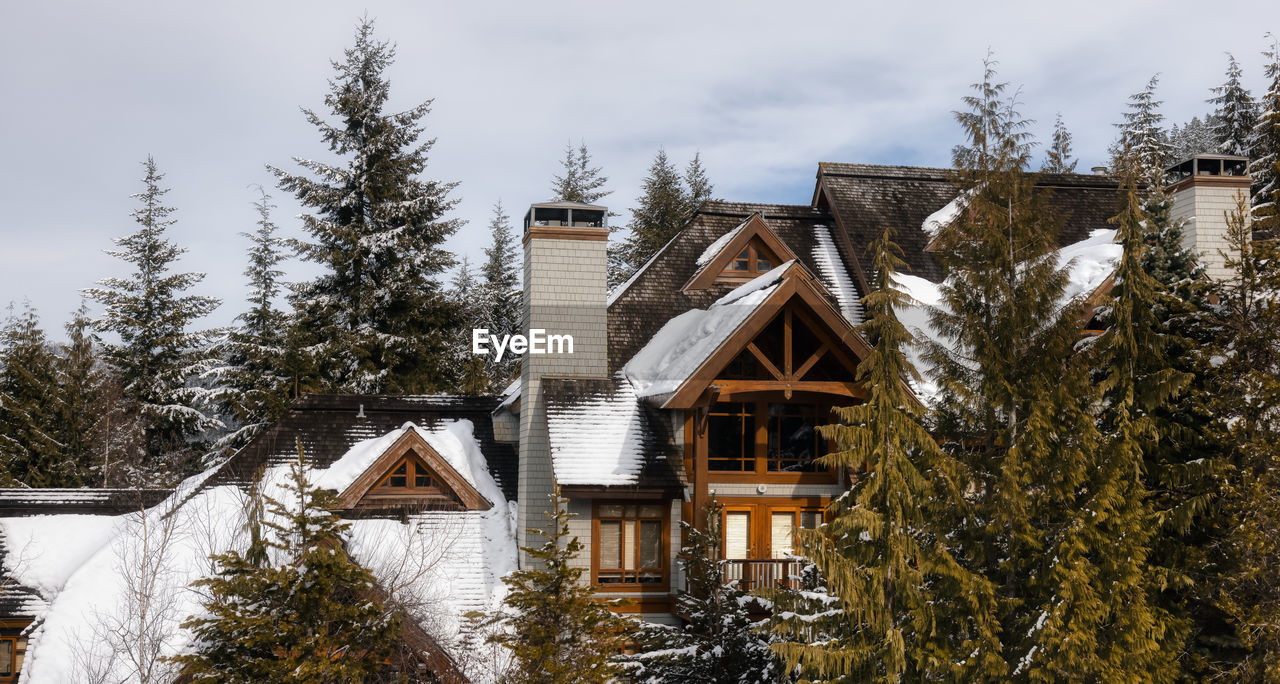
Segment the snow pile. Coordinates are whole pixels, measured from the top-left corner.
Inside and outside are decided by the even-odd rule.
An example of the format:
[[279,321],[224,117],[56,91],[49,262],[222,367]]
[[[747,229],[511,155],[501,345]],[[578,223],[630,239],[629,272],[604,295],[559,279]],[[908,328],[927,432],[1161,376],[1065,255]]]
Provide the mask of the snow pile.
[[814,235],[817,242],[813,250],[813,257],[820,273],[830,287],[837,301],[841,312],[851,325],[856,326],[862,322],[862,309],[859,295],[838,252],[828,227],[824,225],[814,225]]
[[[129,678],[129,648],[139,637],[131,632],[139,622],[139,587],[150,581],[156,588],[146,596],[160,655],[171,656],[186,650],[191,635],[178,625],[201,610],[199,594],[189,584],[213,571],[210,554],[244,548],[245,493],[234,485],[200,488],[211,471],[187,480],[165,501],[147,511],[118,516],[58,515],[0,519],[8,550],[6,572],[19,582],[40,591],[50,604],[30,636],[23,681],[76,682],[97,680],[122,681]],[[443,644],[458,637],[464,611],[493,607],[502,595],[501,577],[515,569],[516,553],[513,511],[487,469],[469,421],[460,419],[429,433],[411,424],[356,445],[329,467],[312,471],[313,483],[340,491],[348,486],[389,446],[409,430],[416,430],[454,469],[494,505],[490,510],[465,512],[430,511],[410,517],[408,526],[398,521],[366,519],[352,521],[349,543],[354,559],[374,571],[385,588],[420,600],[405,602]],[[284,464],[264,472],[264,492],[290,502],[283,487],[290,474]]]
[[619,371],[613,395],[592,397],[573,405],[548,411],[547,420],[552,459],[557,481],[563,485],[627,485],[636,483],[645,460],[642,409],[632,387]]
[[671,394],[719,348],[774,290],[785,272],[795,261],[789,261],[733,290],[704,310],[698,309],[687,311],[672,319],[625,365],[622,371],[635,389],[636,397],[647,398]]
[[971,192],[962,192],[946,205],[929,215],[922,223],[921,229],[932,239],[936,238],[941,230],[952,223],[967,206],[969,201],[972,196]]
[[1063,303],[1080,296],[1086,297],[1093,293],[1114,271],[1123,253],[1123,247],[1115,241],[1116,231],[1112,229],[1092,230],[1088,239],[1063,247],[1058,254],[1058,266],[1068,270],[1069,278]]

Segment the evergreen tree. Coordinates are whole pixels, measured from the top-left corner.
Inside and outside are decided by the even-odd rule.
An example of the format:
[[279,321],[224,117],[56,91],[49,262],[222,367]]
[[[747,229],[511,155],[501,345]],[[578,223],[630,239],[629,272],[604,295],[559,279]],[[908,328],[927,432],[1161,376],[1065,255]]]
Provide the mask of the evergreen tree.
[[1207,101],[1217,106],[1214,116],[1216,123],[1214,130],[1218,143],[1217,151],[1223,154],[1249,157],[1251,153],[1253,133],[1257,118],[1256,106],[1250,93],[1241,83],[1242,70],[1232,54],[1228,53],[1227,80],[1223,85],[1211,89],[1215,96]]
[[460,227],[459,220],[441,218],[457,203],[447,195],[457,184],[421,179],[433,140],[421,141],[421,119],[429,112],[430,100],[398,114],[383,112],[390,93],[385,71],[394,63],[395,48],[374,38],[372,20],[363,20],[344,59],[333,63],[335,74],[324,102],[338,122],[332,124],[311,110],[303,110],[332,152],[348,161],[345,167],[299,158],[294,160],[310,174],[294,174],[272,167],[281,188],[294,194],[311,212],[302,217],[311,239],[294,245],[302,257],[326,268],[321,276],[296,286],[290,297],[296,313],[293,348],[308,351],[319,377],[311,382],[332,391],[391,393],[437,391],[451,387],[452,371],[447,347],[459,320],[437,277],[455,263],[442,243]]
[[643,182],[643,192],[639,200],[639,206],[632,209],[632,217],[628,225],[630,233],[623,244],[610,255],[610,285],[614,286],[626,280],[683,229],[701,203],[710,198],[712,188],[697,154],[690,163],[683,178],[664,151],[660,147]]
[[98,331],[116,333],[119,344],[104,344],[104,356],[119,377],[125,397],[137,404],[146,431],[146,460],[137,476],[150,479],[181,477],[189,468],[194,451],[189,442],[205,431],[223,426],[206,408],[213,393],[194,384],[194,379],[209,363],[205,351],[214,331],[191,330],[193,325],[221,303],[215,298],[184,293],[205,278],[203,273],[170,273],[175,263],[186,250],[171,243],[164,233],[175,221],[169,217],[174,210],[161,202],[168,189],[159,187],[163,177],[151,156],[145,161],[144,192],[134,196],[143,205],[132,213],[140,228],[135,234],[113,240],[120,249],[106,252],[134,266],[134,272],[129,278],[105,278],[84,293],[105,307],[102,317],[94,323]]
[[284,240],[276,235],[278,229],[271,219],[270,195],[259,187],[260,199],[253,205],[258,214],[257,231],[240,234],[252,242],[248,254],[248,265],[243,273],[249,282],[248,310],[236,318],[238,325],[229,331],[225,339],[217,348],[224,364],[207,373],[218,381],[222,406],[233,418],[238,428],[219,441],[219,446],[233,450],[247,444],[287,408],[289,379],[284,373],[285,335],[288,323],[286,315],[276,307],[274,301],[281,291],[279,264],[284,260]]
[[1194,117],[1181,127],[1174,125],[1169,132],[1167,151],[1164,163],[1165,168],[1195,156],[1207,154],[1218,154],[1220,144],[1217,136],[1215,119],[1210,115],[1204,122],[1198,117]]
[[56,363],[60,413],[59,430],[63,444],[62,457],[68,474],[60,486],[78,487],[91,484],[97,460],[96,454],[103,446],[98,437],[101,419],[100,408],[103,401],[103,386],[106,381],[105,374],[99,363],[91,330],[93,324],[83,303],[65,327],[68,338]]
[[592,166],[591,157],[585,142],[581,141],[576,150],[571,143],[566,146],[564,159],[560,160],[564,171],[562,175],[554,175],[552,185],[553,201],[563,201],[587,204],[595,204],[613,191],[603,189],[609,179],[601,173],[601,167]]
[[[483,280],[481,284],[484,319],[481,325],[498,335],[516,331],[520,327],[522,289],[520,281],[518,258],[513,230],[500,202],[494,205],[490,226],[491,246],[485,249],[486,260],[482,268]],[[506,355],[500,361],[489,358],[486,362],[491,391],[500,390],[519,374],[520,360],[519,355]]]
[[799,554],[813,561],[831,598],[816,601],[804,595],[785,600],[773,628],[788,641],[775,647],[790,669],[799,664],[806,680],[835,682],[956,680],[961,681],[999,677],[1008,673],[1001,652],[994,592],[991,583],[960,565],[952,553],[947,534],[965,506],[958,487],[958,464],[942,451],[920,422],[925,410],[911,395],[905,381],[920,378],[902,350],[913,340],[895,313],[910,302],[893,280],[904,262],[887,229],[872,247],[875,287],[862,301],[870,317],[859,329],[873,348],[858,366],[857,377],[870,393],[866,403],[833,409],[840,422],[819,429],[833,447],[820,461],[825,467],[861,473],[848,493],[829,506],[829,522],[817,530],[796,530]]
[[1162,102],[1154,98],[1159,79],[1158,74],[1151,78],[1144,90],[1129,97],[1129,110],[1123,114],[1124,122],[1115,125],[1122,132],[1111,148],[1111,169],[1114,174],[1122,176],[1133,175],[1149,186],[1162,185],[1166,163],[1170,157],[1170,150],[1161,126],[1164,116],[1158,111]]
[[1254,129],[1253,148],[1249,170],[1252,180],[1254,229],[1269,237],[1280,237],[1280,42],[1273,39],[1272,47],[1263,53],[1267,60],[1263,70],[1268,83],[1268,89],[1260,102],[1260,112]]
[[250,543],[245,551],[232,550],[212,557],[216,564],[216,573],[193,584],[206,592],[205,613],[183,623],[195,636],[194,652],[174,658],[193,682],[284,682],[302,684],[333,684],[368,681],[380,672],[401,638],[401,618],[387,612],[378,595],[373,574],[351,561],[341,542],[350,526],[331,513],[332,495],[310,483],[310,471],[299,442],[299,458],[290,466],[288,479],[283,485],[290,502],[265,497],[265,516],[258,486],[249,498],[246,515]]
[[7,486],[47,487],[63,485],[66,476],[61,452],[65,445],[61,441],[59,431],[60,393],[57,386],[57,360],[50,347],[35,311],[27,302],[21,314],[15,314],[11,303],[8,316],[0,335],[0,482]]
[[735,584],[726,584],[721,550],[720,507],[713,501],[706,511],[707,524],[703,530],[682,522],[687,541],[679,556],[686,580],[686,591],[677,598],[677,612],[688,621],[683,626],[644,625],[640,634],[641,652],[627,660],[630,680],[647,683],[702,682],[709,684],[766,684],[788,680],[779,661],[770,649],[771,637],[752,617],[753,612],[764,614],[767,610],[767,602],[749,595]]
[[1063,122],[1060,113],[1055,121],[1051,145],[1048,151],[1042,171],[1048,173],[1074,173],[1077,165],[1077,160],[1072,158],[1071,142],[1072,138],[1071,134]]
[[502,602],[503,609],[485,618],[480,624],[485,627],[498,627],[488,640],[507,648],[513,657],[512,680],[532,684],[580,684],[612,682],[620,670],[613,656],[621,650],[627,634],[627,623],[612,614],[605,605],[594,600],[595,589],[583,579],[584,568],[574,563],[584,547],[577,538],[569,536],[569,522],[573,516],[565,510],[566,500],[557,495],[553,497],[554,512],[547,512],[549,523],[546,530],[535,530],[547,540],[540,548],[522,547],[530,559],[529,565],[503,578],[508,590]]

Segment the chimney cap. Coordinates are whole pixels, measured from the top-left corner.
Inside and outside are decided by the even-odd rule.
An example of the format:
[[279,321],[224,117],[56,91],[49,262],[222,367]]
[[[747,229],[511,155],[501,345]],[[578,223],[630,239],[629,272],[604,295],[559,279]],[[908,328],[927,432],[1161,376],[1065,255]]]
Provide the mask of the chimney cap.
[[1189,183],[1193,184],[1199,179],[1217,177],[1221,180],[1204,181],[1218,184],[1249,185],[1248,158],[1243,156],[1219,154],[1198,154],[1190,157],[1167,168],[1165,173],[1167,186],[1181,188]]
[[608,209],[604,206],[565,201],[551,201],[531,204],[524,218],[524,228],[526,233],[533,227],[553,227],[602,229],[607,228]]
[[1104,165],[1099,165],[1091,167],[1091,172],[1095,175],[1108,175],[1108,167]]

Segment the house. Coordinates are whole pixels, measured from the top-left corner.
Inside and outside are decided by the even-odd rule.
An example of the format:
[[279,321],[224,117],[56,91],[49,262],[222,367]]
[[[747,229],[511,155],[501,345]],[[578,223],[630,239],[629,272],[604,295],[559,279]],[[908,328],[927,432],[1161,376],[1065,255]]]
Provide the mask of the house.
[[[821,525],[827,504],[845,489],[852,474],[820,468],[815,461],[828,447],[815,428],[827,422],[830,409],[865,399],[853,371],[869,349],[857,331],[871,268],[866,248],[885,226],[893,226],[910,268],[900,282],[922,304],[936,304],[944,274],[929,244],[964,207],[945,169],[820,163],[812,199],[806,206],[710,202],[628,282],[609,292],[606,278],[607,208],[560,202],[532,204],[524,219],[524,329],[573,338],[572,346],[525,350],[520,377],[499,397],[312,396],[297,402],[281,420],[224,464],[166,492],[0,491],[0,541],[7,578],[0,600],[0,684],[21,669],[30,681],[77,681],[75,652],[97,653],[110,644],[88,630],[86,615],[111,616],[125,609],[142,541],[171,521],[189,531],[167,542],[164,582],[173,595],[163,649],[180,651],[188,637],[175,625],[199,606],[184,588],[208,571],[207,553],[234,545],[243,515],[242,494],[259,472],[278,479],[301,444],[320,484],[338,493],[338,512],[353,523],[349,552],[378,575],[384,589],[410,593],[403,603],[426,610],[414,615],[420,663],[445,679],[484,678],[469,662],[481,643],[465,628],[465,612],[494,606],[502,595],[501,577],[528,560],[516,548],[537,545],[557,490],[574,516],[570,529],[585,545],[578,562],[603,598],[625,599],[618,609],[658,622],[678,623],[673,600],[684,584],[676,558],[683,523],[700,524],[713,497],[719,505],[730,578],[752,588],[784,581],[790,571],[793,530]],[[1038,185],[1061,218],[1059,261],[1071,270],[1065,305],[1104,289],[1120,251],[1107,221],[1121,208],[1117,180],[1104,175],[1044,174]],[[1189,246],[1216,256],[1232,196],[1249,188],[1238,158],[1205,156],[1172,169],[1175,213],[1190,219]],[[933,337],[922,308],[901,312],[908,325]],[[912,389],[926,401],[934,390],[926,382]]]

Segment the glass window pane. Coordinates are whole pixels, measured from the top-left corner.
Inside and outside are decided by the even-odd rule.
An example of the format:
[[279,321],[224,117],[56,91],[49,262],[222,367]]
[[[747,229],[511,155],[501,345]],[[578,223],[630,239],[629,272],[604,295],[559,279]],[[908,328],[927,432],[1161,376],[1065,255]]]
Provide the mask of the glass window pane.
[[402,475],[406,474],[407,466],[408,466],[407,462],[402,462],[399,466],[394,469],[393,474]]
[[618,569],[622,567],[622,523],[618,521],[601,521],[600,526],[599,568],[604,569]]
[[749,256],[748,251],[750,250],[744,248],[740,254],[735,259],[731,268],[736,271],[745,271],[749,270]]
[[621,517],[623,508],[621,505],[609,504],[607,505],[600,505],[598,508],[598,515],[602,518],[614,518]]
[[661,521],[656,521],[640,521],[639,540],[640,549],[639,560],[639,567],[645,569],[660,569],[662,565]]
[[795,519],[793,511],[774,511],[771,517],[771,543],[772,557],[776,559],[785,558],[792,554],[792,531],[795,524]]
[[750,513],[746,511],[728,511],[725,515],[724,533],[725,537],[725,559],[745,559],[749,557]]
[[770,261],[767,257],[761,257],[757,259],[757,270],[761,272],[766,272],[774,268]]
[[732,403],[717,403],[709,415],[708,426],[708,469],[716,471],[754,471],[754,417],[751,412],[751,405]]
[[0,642],[0,675],[13,675],[14,641],[7,639],[2,639]]
[[394,475],[388,479],[391,487],[397,487],[401,488],[406,487],[407,478],[403,475],[397,476]]
[[627,570],[633,570],[636,568],[635,527],[636,523],[632,520],[628,520],[624,522],[623,533],[623,568]]
[[817,529],[822,523],[822,511],[802,511],[800,514],[800,527],[807,529]]
[[639,517],[644,518],[662,518],[663,506],[650,504],[651,505],[641,505],[639,511]]
[[419,473],[415,478],[415,487],[419,487],[424,488],[430,486],[430,480],[429,476]]

